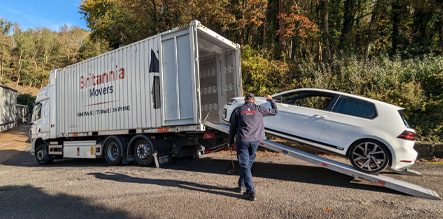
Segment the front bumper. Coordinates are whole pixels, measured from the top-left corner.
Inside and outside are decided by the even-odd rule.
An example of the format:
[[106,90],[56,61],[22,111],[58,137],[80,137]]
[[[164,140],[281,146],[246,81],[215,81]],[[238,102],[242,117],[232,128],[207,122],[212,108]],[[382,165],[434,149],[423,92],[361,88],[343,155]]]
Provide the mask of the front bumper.
[[35,145],[33,140],[31,143],[31,147],[30,152],[32,155],[35,155]]

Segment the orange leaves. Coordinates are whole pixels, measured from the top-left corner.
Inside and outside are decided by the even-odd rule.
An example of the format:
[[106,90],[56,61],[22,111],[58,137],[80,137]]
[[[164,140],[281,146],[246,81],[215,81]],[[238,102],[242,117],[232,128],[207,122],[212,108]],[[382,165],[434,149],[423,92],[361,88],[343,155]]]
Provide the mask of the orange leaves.
[[[309,18],[302,14],[302,9],[296,4],[290,7],[290,12],[288,13],[280,13],[278,16],[279,20],[281,17],[284,21],[285,27],[283,30],[283,37],[286,38],[291,38],[296,37],[307,38],[308,36],[307,32],[310,31],[315,31],[315,32],[319,31],[317,25],[310,20]],[[278,34],[280,34],[280,30],[279,29]]]
[[238,20],[237,24],[238,23],[240,27],[245,27],[246,25],[250,26],[254,31],[264,24],[264,21],[263,21],[266,17],[266,13],[268,5],[268,0],[244,0],[239,2],[241,8],[242,18]]

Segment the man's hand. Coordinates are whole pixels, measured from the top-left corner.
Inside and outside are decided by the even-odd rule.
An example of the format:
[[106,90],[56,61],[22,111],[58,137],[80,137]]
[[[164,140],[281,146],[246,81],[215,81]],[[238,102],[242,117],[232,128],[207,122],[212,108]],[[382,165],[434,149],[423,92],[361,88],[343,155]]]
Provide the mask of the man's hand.
[[270,95],[266,95],[264,96],[268,101],[272,100],[272,97]]
[[228,144],[228,148],[231,149],[235,146],[235,143],[231,144]]

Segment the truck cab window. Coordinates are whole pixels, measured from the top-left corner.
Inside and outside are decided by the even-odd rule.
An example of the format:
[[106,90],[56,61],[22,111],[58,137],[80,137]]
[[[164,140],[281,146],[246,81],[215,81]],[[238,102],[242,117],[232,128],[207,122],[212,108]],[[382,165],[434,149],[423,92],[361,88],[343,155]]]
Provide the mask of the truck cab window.
[[32,119],[32,123],[33,122],[40,119],[41,118],[41,114],[42,104],[40,103],[36,105],[35,105],[33,109]]

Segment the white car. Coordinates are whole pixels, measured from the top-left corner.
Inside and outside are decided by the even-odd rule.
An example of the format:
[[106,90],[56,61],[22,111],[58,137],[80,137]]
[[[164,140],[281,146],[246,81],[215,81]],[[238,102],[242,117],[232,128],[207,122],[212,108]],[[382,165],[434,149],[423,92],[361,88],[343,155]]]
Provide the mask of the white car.
[[[287,91],[273,95],[278,107],[278,115],[270,117],[265,117],[264,122],[265,128],[268,133],[280,133],[294,140],[335,153],[349,157],[353,166],[362,172],[375,173],[382,171],[388,164],[392,170],[401,171],[413,166],[417,157],[417,153],[414,149],[416,132],[408,124],[402,114],[403,108],[383,102],[350,94],[328,90],[304,88]],[[230,100],[224,107],[223,120],[230,122],[232,113],[236,108],[244,104],[244,97],[238,97]],[[271,107],[265,98],[256,98],[256,104]]]

